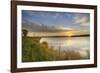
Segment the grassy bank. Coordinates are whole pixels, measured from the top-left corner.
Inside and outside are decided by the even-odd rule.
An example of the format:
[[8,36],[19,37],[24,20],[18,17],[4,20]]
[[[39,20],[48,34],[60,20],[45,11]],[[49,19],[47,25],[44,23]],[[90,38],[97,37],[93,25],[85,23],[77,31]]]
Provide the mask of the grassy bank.
[[41,44],[39,42],[40,38],[27,37],[23,37],[22,40],[22,62],[29,62],[44,61],[48,61],[63,60],[75,60],[79,59],[77,60],[81,59],[80,54],[78,52],[72,51],[65,52],[65,51],[54,50],[54,48],[48,48],[48,43],[45,42]]

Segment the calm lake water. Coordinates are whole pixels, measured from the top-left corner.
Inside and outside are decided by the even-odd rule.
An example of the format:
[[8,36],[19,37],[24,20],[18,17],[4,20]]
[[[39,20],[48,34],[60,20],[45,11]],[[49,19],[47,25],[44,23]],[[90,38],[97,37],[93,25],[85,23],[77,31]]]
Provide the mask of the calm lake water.
[[[49,43],[48,44],[49,49],[50,48],[55,48],[53,49],[58,50],[60,48],[61,51],[75,51],[80,53],[82,57],[83,56],[87,57],[89,53],[90,48],[89,44],[90,46],[90,41],[89,37],[52,37],[48,38],[42,38],[40,39],[40,43],[45,42]],[[87,51],[88,51],[88,52],[87,53]]]

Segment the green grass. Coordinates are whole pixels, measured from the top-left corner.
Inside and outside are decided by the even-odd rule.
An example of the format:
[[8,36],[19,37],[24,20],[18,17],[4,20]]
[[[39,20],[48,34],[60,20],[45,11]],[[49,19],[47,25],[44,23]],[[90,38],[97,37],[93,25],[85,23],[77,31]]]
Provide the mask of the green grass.
[[81,59],[80,54],[78,52],[72,51],[64,52],[66,51],[60,51],[60,52],[57,50],[52,49],[54,48],[48,48],[48,44],[45,43],[41,44],[39,42],[40,38],[28,37],[22,37],[22,62],[29,62],[44,61],[53,61],[57,60],[55,61],[60,60],[75,60],[79,59],[77,60]]

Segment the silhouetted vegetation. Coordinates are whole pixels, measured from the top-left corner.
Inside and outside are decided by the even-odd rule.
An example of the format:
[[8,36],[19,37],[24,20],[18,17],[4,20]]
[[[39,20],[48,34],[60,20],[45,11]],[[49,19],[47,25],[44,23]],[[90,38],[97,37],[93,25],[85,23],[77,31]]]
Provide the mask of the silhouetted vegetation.
[[22,62],[27,62],[42,61],[53,61],[57,60],[55,61],[60,60],[78,60],[82,59],[79,52],[73,51],[63,51],[55,50],[53,47],[49,48],[48,47],[48,43],[46,42],[44,42],[40,44],[39,42],[40,38],[28,37],[23,37],[22,40]]
[[28,30],[24,29],[23,28],[22,33],[23,36],[27,36],[28,32]]

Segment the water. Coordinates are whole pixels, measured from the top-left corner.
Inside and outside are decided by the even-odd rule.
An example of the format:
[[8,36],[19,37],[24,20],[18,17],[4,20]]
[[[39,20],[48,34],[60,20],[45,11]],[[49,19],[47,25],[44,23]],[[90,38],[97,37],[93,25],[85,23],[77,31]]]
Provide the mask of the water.
[[[82,57],[83,56],[88,56],[88,55],[90,48],[90,42],[89,37],[51,37],[49,38],[42,38],[40,39],[40,43],[45,42],[49,43],[48,44],[49,49],[50,48],[55,48],[53,49],[58,50],[60,48],[61,51],[75,51],[80,53]],[[88,52],[87,53],[87,51],[88,51]]]

